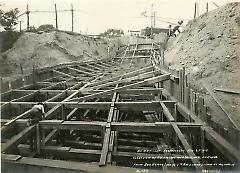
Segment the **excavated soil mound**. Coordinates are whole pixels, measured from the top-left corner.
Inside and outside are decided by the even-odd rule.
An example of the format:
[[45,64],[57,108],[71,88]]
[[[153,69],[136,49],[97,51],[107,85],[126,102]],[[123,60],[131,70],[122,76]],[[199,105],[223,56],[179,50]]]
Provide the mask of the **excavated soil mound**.
[[[209,85],[212,90],[216,88],[236,90],[240,91],[240,12],[240,2],[227,4],[213,11],[204,14],[188,23],[184,29],[184,31],[176,37],[174,41],[170,41],[165,56],[165,60],[169,65],[171,67],[178,67],[185,66],[189,78],[188,80],[191,85],[198,89],[199,92],[205,94],[206,101],[206,105],[209,105],[211,114],[212,114],[214,120],[225,125],[230,125],[229,121],[226,115],[220,110],[218,105],[214,102],[205,88],[205,84]],[[228,113],[231,114],[236,121],[240,122],[240,95],[214,91],[218,99],[220,99]]]
[[107,53],[108,47],[109,45],[112,51],[117,46],[110,43],[106,40],[101,39],[97,40],[84,36],[76,34],[70,34],[63,32],[54,31],[52,32],[44,32],[40,34],[29,32],[23,33],[17,41],[13,44],[12,48],[3,53],[0,59],[0,67],[1,76],[5,77],[23,73],[27,73],[31,72],[32,68],[44,67],[54,65],[61,63],[73,61],[80,61],[89,60],[97,57],[100,58],[107,58],[108,54]]

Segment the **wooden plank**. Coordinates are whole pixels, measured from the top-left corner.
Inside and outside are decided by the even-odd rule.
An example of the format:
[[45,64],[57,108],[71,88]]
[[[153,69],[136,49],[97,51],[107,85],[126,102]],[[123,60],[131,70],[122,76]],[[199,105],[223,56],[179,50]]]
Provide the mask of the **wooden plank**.
[[209,141],[225,156],[230,160],[233,162],[236,162],[240,160],[240,151],[234,147],[220,135],[211,128],[210,127],[202,126],[202,128],[205,132],[206,137],[208,140]]
[[75,76],[67,74],[67,73],[62,72],[55,70],[53,70],[53,72],[67,77],[74,78],[75,78]]
[[102,122],[94,122],[76,121],[63,121],[61,124],[61,121],[51,120],[44,120],[39,122],[41,127],[41,128],[46,129],[62,129],[75,130],[73,129],[81,130],[100,131],[101,129],[106,123]]
[[203,169],[203,167],[201,166],[197,166],[200,165],[202,164],[200,162],[199,159],[196,158],[196,156],[191,147],[185,138],[181,131],[178,127],[177,124],[173,123],[171,123],[173,128],[182,144],[186,152],[191,159],[191,160],[196,166],[195,166],[197,170],[198,171],[202,171]]
[[20,155],[6,154],[2,154],[1,152],[1,159],[2,159],[10,161],[16,161],[22,158],[22,156]]
[[139,74],[151,71],[153,70],[153,67],[151,66],[149,66],[138,70],[136,70],[123,74],[113,77],[103,80],[96,82],[92,82],[91,85],[92,86],[100,85],[106,83],[110,81],[115,81],[119,79],[120,78],[125,79],[123,78],[127,78],[138,75]]
[[[159,133],[172,133],[173,131],[170,122],[165,122],[147,123],[141,123],[127,122],[121,123],[123,122],[112,122],[111,125],[111,129],[116,131],[127,132],[140,132]],[[181,130],[185,131],[183,132],[189,131],[190,128],[192,132],[198,132],[201,125],[202,124],[195,123],[191,123],[185,124],[187,123],[178,122],[177,124]]]
[[68,69],[76,72],[86,74],[91,76],[95,75],[93,73],[87,72],[83,70],[75,69],[77,68],[68,67]]
[[214,88],[215,92],[216,91],[232,94],[236,94],[240,95],[240,91],[238,90],[226,89],[218,88]]
[[107,128],[105,131],[104,137],[102,150],[100,159],[99,164],[99,166],[105,166],[106,164],[108,150],[110,138],[111,130],[110,128]]
[[29,116],[30,112],[30,110],[27,111],[20,115],[9,121],[5,124],[4,124],[2,128],[1,126],[1,131],[2,133],[13,126],[15,122],[19,119],[23,118],[27,118]]
[[221,109],[227,116],[230,121],[236,128],[240,129],[240,125],[232,116],[232,115],[227,112],[222,103],[217,97],[206,83],[203,84],[204,86],[207,90],[211,96]]
[[[206,126],[205,128],[201,127],[204,129],[206,129],[208,130],[205,130],[206,136],[206,137],[213,145],[217,147],[222,154],[226,156],[231,160],[240,160],[240,152],[231,144],[213,130],[212,129],[212,128]],[[182,104],[178,103],[177,102],[178,111],[187,115],[191,116],[191,117],[194,121],[199,123],[203,123],[198,117],[184,107]]]
[[28,139],[32,132],[33,131],[35,130],[36,126],[34,125],[26,128],[22,131],[16,135],[11,138],[6,144],[4,148],[3,146],[1,149],[1,151],[6,153],[9,152],[19,144],[25,140]]
[[152,71],[144,73],[138,74],[138,75],[127,78],[126,78],[119,80],[106,83],[98,85],[96,85],[90,88],[93,89],[98,89],[114,85],[123,83],[127,83],[131,82],[135,80],[143,80],[154,76],[154,74],[160,74],[160,70],[153,72]]
[[81,101],[86,100],[84,101],[91,99],[103,96],[104,95],[112,93],[121,91],[127,89],[128,89],[139,86],[146,84],[154,84],[154,83],[166,80],[168,80],[170,76],[170,74],[165,74],[167,75],[163,75],[147,79],[143,81],[138,82],[131,84],[120,87],[114,89],[106,90],[102,92],[86,96],[84,96],[79,98],[71,99],[71,101],[76,100]]
[[162,101],[160,101],[160,104],[163,110],[164,115],[165,115],[168,120],[168,121],[172,122],[175,121],[175,120],[168,109]]

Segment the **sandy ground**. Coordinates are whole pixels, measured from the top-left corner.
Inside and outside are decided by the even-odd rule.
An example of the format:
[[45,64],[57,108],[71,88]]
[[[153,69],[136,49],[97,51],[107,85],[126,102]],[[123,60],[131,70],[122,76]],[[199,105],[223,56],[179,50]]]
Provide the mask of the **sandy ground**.
[[[217,88],[240,90],[240,51],[239,47],[240,43],[240,3],[230,3],[215,10],[200,16],[200,17],[189,22],[182,33],[178,35],[175,39],[170,39],[169,42],[168,48],[165,55],[167,64],[173,67],[179,67],[184,66],[186,67],[186,71],[189,77],[189,83],[200,91],[199,92],[205,95],[206,100],[206,104],[210,107],[209,111],[212,115],[213,120],[226,126],[230,125],[228,119],[224,113],[219,109],[218,105],[214,103],[211,97],[204,88],[204,83],[208,84],[212,89]],[[235,95],[219,92],[215,92],[216,96],[220,99],[223,104],[225,109],[240,123],[240,95]]]
[[[38,34],[29,32],[23,33],[20,37],[14,44],[12,48],[3,53],[0,58],[1,74],[3,77],[16,75],[22,73],[21,66],[24,74],[30,72],[33,68],[50,66],[65,62],[76,61],[82,61],[92,59],[90,56],[94,57],[103,58],[108,58],[105,56],[109,56],[107,52],[108,50],[108,46],[110,46],[111,53],[117,46],[117,45],[106,40],[101,39],[96,41],[88,37],[80,35],[71,35],[64,32],[60,32],[52,31],[54,32]],[[110,56],[114,56],[112,52]]]

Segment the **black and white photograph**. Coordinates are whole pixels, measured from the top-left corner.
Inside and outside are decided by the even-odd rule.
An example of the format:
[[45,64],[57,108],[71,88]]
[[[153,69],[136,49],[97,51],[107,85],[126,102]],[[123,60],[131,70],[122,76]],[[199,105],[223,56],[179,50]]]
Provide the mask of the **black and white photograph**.
[[0,0],[0,78],[1,156],[1,173],[197,173],[240,173],[240,0],[70,0]]

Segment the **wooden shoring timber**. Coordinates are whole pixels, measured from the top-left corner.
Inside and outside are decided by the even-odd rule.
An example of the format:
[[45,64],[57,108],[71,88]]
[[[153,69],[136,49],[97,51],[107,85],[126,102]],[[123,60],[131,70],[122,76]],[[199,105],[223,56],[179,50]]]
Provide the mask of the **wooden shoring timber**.
[[95,75],[89,72],[85,72],[87,71],[77,69],[72,67],[68,67],[69,70],[79,73],[87,74],[88,75],[92,76]]
[[[50,119],[52,117],[54,112],[56,112],[56,110],[58,110],[61,106],[61,104],[59,104],[57,105],[46,113],[45,115],[45,119]],[[71,98],[77,95],[81,89],[83,89],[89,85],[90,84],[85,84],[85,85],[75,92],[73,93],[65,99],[64,98],[63,102],[66,101],[67,101]],[[76,85],[78,85],[77,83]]]
[[[100,159],[99,164],[99,166],[104,166],[106,165],[109,148],[109,144],[111,135],[111,130],[110,123],[112,122],[114,114],[116,114],[116,109],[114,108],[115,104],[115,100],[116,101],[118,100],[117,93],[116,91],[114,94],[113,92],[113,94],[110,106],[107,122],[108,123],[106,127],[103,141],[103,145]],[[115,88],[118,88],[118,84],[116,84]],[[121,79],[122,78],[118,79],[121,80]]]
[[168,120],[168,121],[172,122],[176,121],[175,120],[169,111],[165,104],[161,101],[159,102],[163,110],[164,115],[165,115]]
[[[103,110],[108,110],[111,106],[111,102],[68,102],[65,101],[61,102],[46,102],[45,105],[47,105],[49,107],[54,107],[58,105],[63,105],[67,108],[80,108],[84,109]],[[115,107],[119,109],[120,110],[130,110],[134,111],[134,109],[140,111],[144,110],[153,111],[157,109],[161,109],[161,107],[159,107],[159,102],[157,101],[137,101],[135,102],[115,102]],[[171,101],[165,100],[161,102],[167,107],[171,108],[175,107],[174,106],[175,101]],[[36,103],[34,102],[14,102],[13,105],[16,104],[16,105],[20,104],[22,105],[26,104],[27,105],[32,105]]]
[[110,68],[106,66],[99,63],[98,63],[93,64],[103,70],[107,70],[105,69]]
[[[162,88],[150,88],[142,89],[138,88],[140,89],[127,89],[119,92],[119,94],[157,94],[164,89]],[[58,94],[63,92],[63,90],[13,90],[13,92],[25,94],[29,94],[38,91],[42,94],[49,93]],[[105,90],[93,90],[83,89],[80,91],[79,92],[84,95],[96,93],[104,91]],[[71,94],[79,90],[74,89],[70,89],[74,87],[71,87],[66,90],[66,92],[69,94]],[[81,85],[81,83],[78,84]]]
[[116,57],[113,59],[120,59],[124,60],[125,59],[130,59],[128,60],[132,59],[130,60],[136,59],[140,59],[141,58],[145,59],[146,58],[150,58],[150,56],[138,55],[139,56],[135,56],[123,57]]
[[[64,159],[71,159],[71,158],[83,160],[93,160],[95,161],[99,159],[100,154],[100,150],[79,149],[77,149],[68,147],[52,146],[41,146],[41,150],[44,154],[44,155],[48,156],[52,156],[53,155],[57,156],[61,155]],[[21,144],[18,148],[22,151],[28,152],[26,151],[28,151],[30,147],[29,145],[25,145]]]
[[240,129],[240,124],[234,119],[232,115],[228,113],[224,107],[224,105],[222,103],[217,97],[206,83],[204,83],[204,87],[206,88],[208,92],[214,100],[225,114],[226,116],[227,114],[227,116],[230,121],[234,126],[235,127],[238,129]]
[[116,81],[114,81],[106,83],[99,85],[97,85],[90,88],[92,89],[97,89],[106,87],[111,86],[116,84],[120,84],[128,82],[131,82],[135,80],[143,80],[154,76],[157,75],[161,74],[160,71],[160,70],[158,71],[154,71],[154,72],[152,71],[136,75],[137,76],[131,76],[133,77],[126,78]]
[[114,64],[109,63],[111,64],[109,64],[105,62],[100,62],[101,65],[103,65],[108,68],[113,66]]
[[60,81],[62,82],[54,83],[51,85],[47,87],[39,89],[42,90],[49,90],[58,86],[62,86],[67,82],[64,81]]
[[94,69],[93,71],[93,69],[82,66],[77,66],[77,68],[83,71],[93,73],[94,75],[95,71]]
[[66,90],[62,92],[47,100],[44,102],[52,102],[65,95],[66,95],[67,91]]
[[6,145],[1,148],[1,152],[9,153],[7,152],[9,152],[13,149],[19,144],[30,137],[32,132],[36,129],[36,125],[32,125],[32,126],[26,128],[22,131],[16,135],[11,138],[6,144]]
[[203,169],[203,167],[202,167],[200,162],[199,159],[196,158],[196,156],[188,142],[184,136],[179,128],[176,123],[171,123],[174,130],[183,146],[186,152],[191,159],[191,160],[195,166],[195,167],[197,170],[198,171],[202,171]]
[[[170,131],[168,132],[173,132],[171,126],[172,125],[168,122],[162,122],[150,123],[146,123],[140,122],[142,123],[128,122],[111,122],[111,129],[115,131],[128,132],[145,132],[160,133],[165,132],[163,133]],[[198,123],[181,122],[177,122],[178,127],[184,132],[188,132],[190,128],[192,133],[198,133],[201,126],[203,126],[202,124]],[[19,119],[14,122],[19,126],[24,127],[28,126],[27,125],[28,119]],[[46,126],[50,128],[50,124],[52,124],[54,128],[54,126],[55,120],[42,120],[44,121],[48,121],[47,123],[49,124]],[[2,121],[5,123],[9,122],[12,120],[3,119]],[[61,120],[56,122],[60,125],[57,126],[60,126]],[[75,122],[77,123],[80,122],[81,125],[81,121]],[[97,124],[99,123],[95,122],[93,122]],[[67,122],[69,121],[65,121],[63,122]],[[44,126],[44,124],[41,125]]]
[[216,91],[232,94],[236,94],[240,95],[240,90],[226,89],[218,88],[214,88],[215,92]]
[[[112,122],[111,125],[112,130],[116,131],[127,132],[140,132],[159,133],[172,133],[173,131],[172,127],[170,123],[171,122],[165,122],[147,123],[143,123],[127,122],[121,123],[123,122]],[[187,132],[190,128],[193,133],[197,133],[202,125],[201,124],[193,123],[177,122],[179,123],[176,123],[180,129],[186,132]]]
[[97,71],[102,71],[103,69],[97,67],[91,64],[87,64],[85,65],[93,69],[95,73]]
[[[220,135],[217,133],[211,128],[207,126],[200,128],[204,130],[206,137],[207,140],[219,149],[220,152],[230,160],[234,162],[235,161],[239,161],[240,159],[240,153],[238,149],[231,144]],[[194,113],[188,110],[185,106],[178,102],[177,103],[177,110],[183,115],[188,117],[190,116],[193,121],[193,122],[203,124],[205,123],[197,117]],[[166,92],[168,91],[164,91],[164,94],[166,98],[167,96],[169,100],[177,101],[175,98],[171,97],[169,93]]]
[[57,70],[53,70],[53,72],[67,77],[73,78],[77,77],[63,72],[61,72]]
[[29,100],[33,98],[39,91],[34,91],[36,92],[30,93],[28,94],[23,96],[16,99],[11,100],[11,102],[16,102],[14,101],[19,102],[24,102]]
[[120,75],[113,77],[103,80],[96,82],[91,83],[90,86],[95,86],[107,83],[107,82],[114,81],[118,80],[119,78],[123,78],[121,79],[132,77],[138,75],[142,73],[148,72],[153,70],[153,67],[151,66],[137,70],[126,73],[122,75]]
[[153,84],[157,82],[168,80],[170,78],[170,74],[165,74],[167,75],[163,75],[151,78],[144,80],[145,81],[138,82],[124,86],[116,88],[117,89],[112,89],[108,90],[98,93],[87,96],[84,96],[79,98],[71,99],[71,101],[76,100],[80,102],[81,101],[86,100],[93,99],[97,97],[102,97],[100,96],[105,95],[111,93],[117,92],[128,89],[135,87],[136,87],[146,84]]
[[95,122],[77,121],[71,121],[53,120],[44,120],[39,122],[42,129],[59,129],[78,130],[85,130],[96,131],[100,131],[102,130],[102,126],[104,126],[107,124],[103,122]]
[[14,123],[18,120],[23,118],[27,118],[30,114],[30,110],[27,111],[11,120],[4,124],[1,128],[1,133],[2,133],[12,127],[13,127]]
[[84,140],[79,141],[73,140],[65,140],[65,144],[71,147],[77,147],[81,149],[91,149],[100,150],[102,149],[102,145],[101,143],[89,142],[84,141],[86,140],[82,141]]
[[[55,108],[55,107],[60,105],[60,106],[64,105],[67,108],[80,108],[85,109],[102,110],[106,110],[110,108],[111,106],[111,102],[71,102],[64,101],[60,102],[45,102],[44,104],[50,108]],[[138,109],[138,111],[153,111],[157,109],[161,110],[162,109],[159,105],[159,101],[141,101],[129,102],[125,101],[127,102],[115,102],[115,107],[119,109],[120,110],[131,110]],[[13,106],[16,105],[20,105],[25,107],[27,108],[37,103],[38,102],[11,102],[12,107]],[[163,101],[161,101],[166,107],[173,108],[175,103],[175,101],[171,101],[165,100]],[[46,115],[50,115],[49,114],[48,112],[52,112],[51,109],[46,113]],[[45,117],[48,119],[48,116]]]
[[196,156],[188,142],[184,136],[176,123],[174,122],[175,120],[172,115],[164,104],[160,101],[161,106],[163,107],[163,111],[166,116],[168,120],[172,126],[176,134],[183,146],[188,155],[191,159],[192,163],[196,166],[195,167],[198,171],[202,171],[203,169],[203,167],[202,167],[200,162],[199,159],[196,158]]
[[[101,150],[91,149],[77,149],[69,147],[53,146],[41,146],[41,150],[47,155],[52,155],[60,154],[66,159],[70,158],[74,158],[85,159],[83,158],[87,156],[85,155],[94,155],[99,157],[101,153]],[[167,156],[164,154],[160,154],[142,153],[115,151],[112,153],[114,157],[118,157],[121,158],[125,157],[129,157],[133,158],[134,157],[145,158],[149,157],[149,161],[150,160],[153,158],[157,158],[161,160],[164,160],[169,157],[172,159],[180,156],[181,157],[185,156],[183,155],[177,155]],[[18,147],[20,150],[25,151],[29,150],[30,146],[31,145],[21,144]],[[16,155],[11,155],[12,157],[11,159],[8,155],[5,155],[5,159],[8,156],[8,160],[9,159],[16,160],[21,158],[17,157],[14,157]],[[65,158],[64,156],[65,154]]]
[[144,94],[146,95],[142,94],[134,94],[136,95],[130,94],[132,95],[128,94],[121,94],[121,99],[125,99],[136,100],[154,100],[155,96],[154,95],[150,95]]

